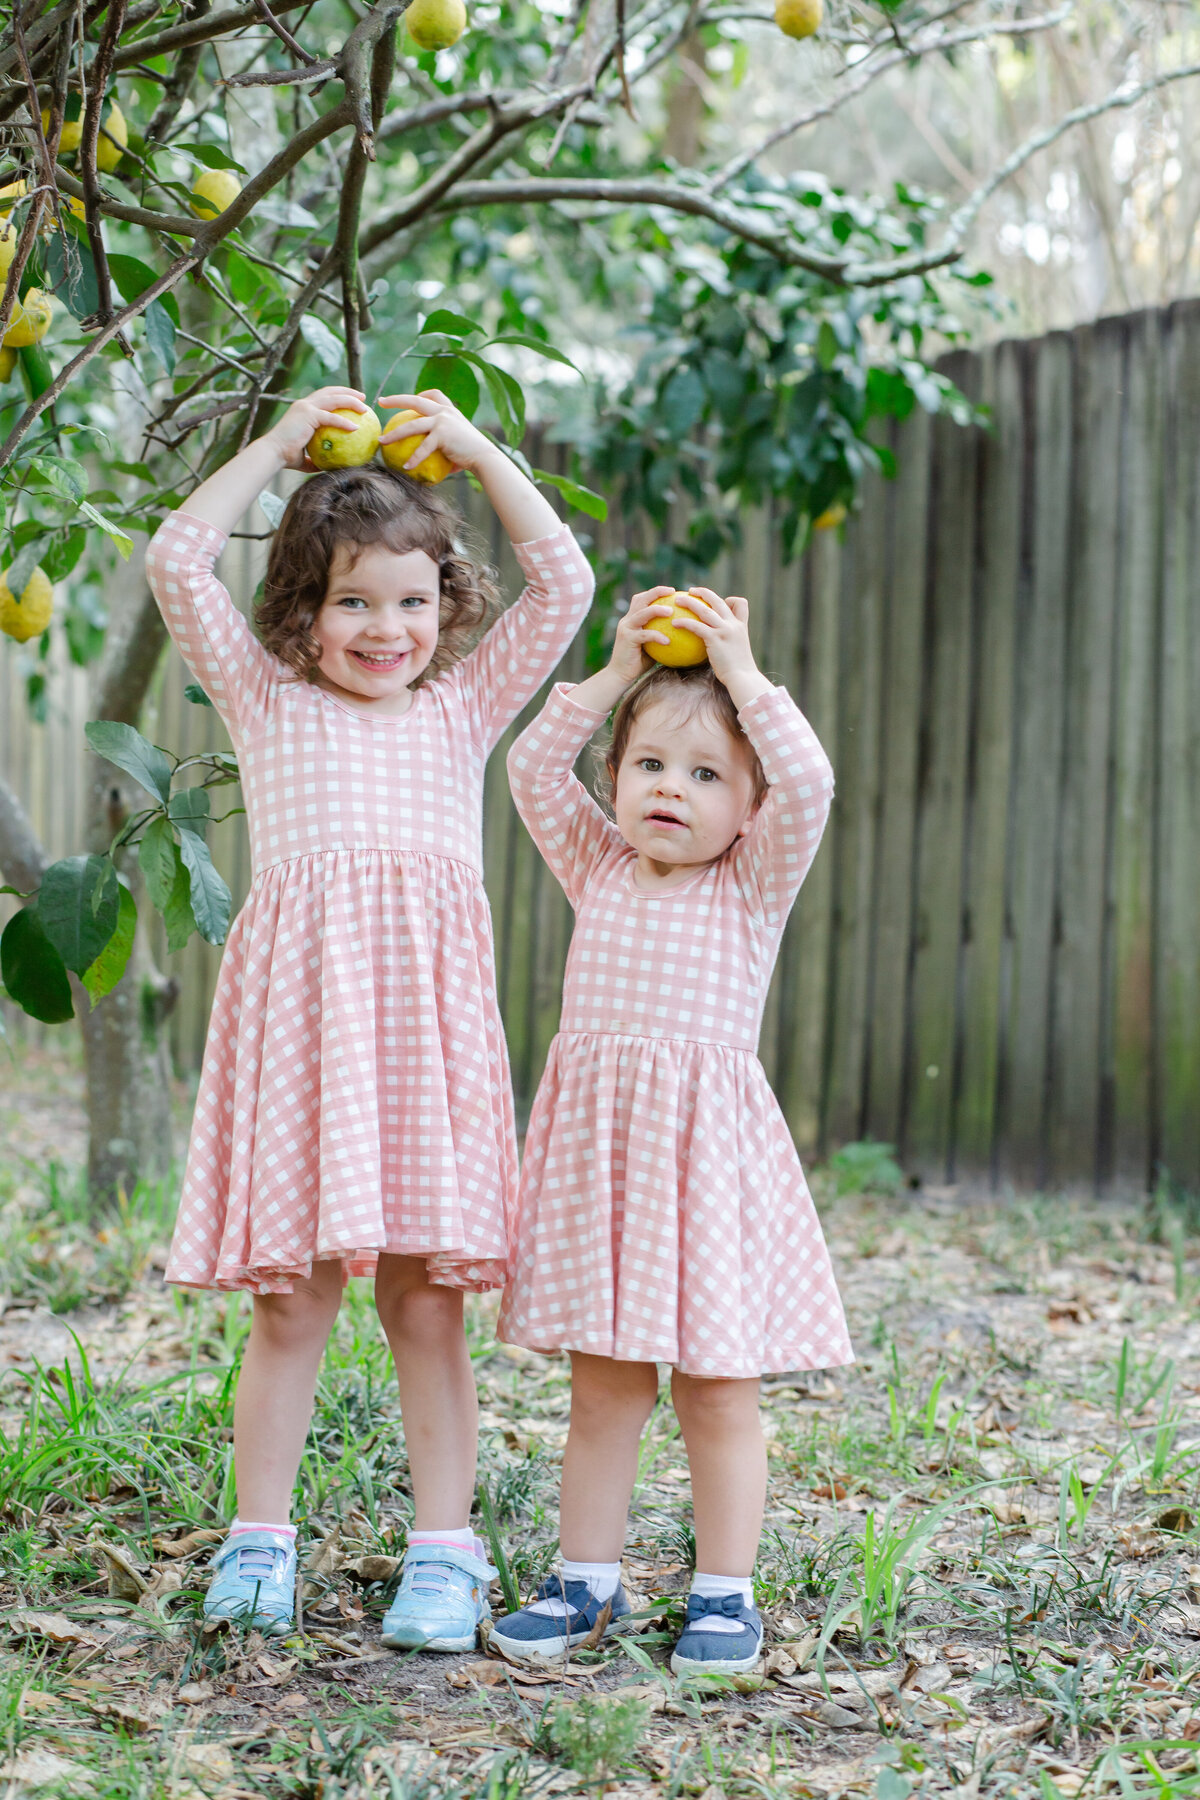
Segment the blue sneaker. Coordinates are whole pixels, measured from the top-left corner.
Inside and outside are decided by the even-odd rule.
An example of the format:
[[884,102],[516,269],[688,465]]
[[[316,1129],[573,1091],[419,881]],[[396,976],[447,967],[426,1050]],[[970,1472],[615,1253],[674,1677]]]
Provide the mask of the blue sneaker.
[[383,1621],[382,1642],[390,1648],[450,1652],[471,1650],[475,1645],[478,1624],[489,1615],[488,1586],[497,1573],[482,1557],[452,1545],[424,1544],[407,1547],[401,1583]]
[[[489,1641],[496,1644],[506,1656],[518,1660],[532,1656],[550,1659],[560,1658],[587,1639],[609,1601],[597,1600],[586,1581],[554,1575],[543,1583],[531,1602],[518,1612],[506,1616],[494,1626]],[[611,1600],[611,1616],[606,1631],[619,1619],[628,1616],[631,1607],[619,1582]]]
[[[687,1623],[671,1657],[671,1670],[678,1675],[747,1673],[757,1666],[761,1652],[763,1629],[761,1617],[755,1608],[746,1604],[739,1592],[710,1598],[690,1594],[687,1605]],[[710,1616],[738,1622],[739,1630],[704,1629],[701,1621]]]
[[295,1537],[267,1530],[241,1531],[224,1542],[211,1558],[216,1573],[205,1598],[203,1612],[206,1621],[233,1620],[250,1625],[268,1636],[285,1636],[294,1629],[297,1562]]

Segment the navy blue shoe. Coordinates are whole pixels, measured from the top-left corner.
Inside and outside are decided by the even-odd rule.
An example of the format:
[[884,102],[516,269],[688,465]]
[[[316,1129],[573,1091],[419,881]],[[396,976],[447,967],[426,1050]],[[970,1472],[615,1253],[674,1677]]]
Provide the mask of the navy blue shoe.
[[555,1660],[584,1642],[593,1630],[605,1606],[611,1606],[609,1626],[630,1613],[629,1601],[619,1583],[610,1600],[597,1600],[585,1580],[565,1580],[558,1574],[544,1581],[531,1602],[517,1612],[504,1617],[494,1625],[490,1638],[507,1657],[518,1660],[532,1656]]
[[[744,1673],[756,1669],[761,1653],[763,1628],[761,1617],[755,1607],[747,1605],[739,1592],[710,1598],[689,1594],[687,1605],[687,1623],[671,1657],[671,1672],[681,1675]],[[703,1629],[701,1622],[710,1615],[738,1622],[740,1629],[734,1631]]]

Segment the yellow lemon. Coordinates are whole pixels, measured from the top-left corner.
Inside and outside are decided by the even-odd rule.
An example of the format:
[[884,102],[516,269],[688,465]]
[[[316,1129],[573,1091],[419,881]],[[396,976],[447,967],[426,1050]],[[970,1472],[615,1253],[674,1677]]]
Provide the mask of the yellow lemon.
[[0,630],[17,641],[24,642],[42,633],[49,624],[53,610],[53,589],[48,577],[40,567],[35,567],[18,601],[11,592],[3,575],[0,575]]
[[23,178],[0,187],[0,217],[7,219],[10,215],[12,203],[26,195],[27,185]]
[[776,0],[775,21],[782,32],[792,38],[801,39],[812,36],[821,26],[823,15],[823,0]]
[[23,301],[19,299],[14,308],[12,318],[3,338],[3,346],[7,348],[25,348],[37,343],[45,336],[51,322],[53,305],[51,296],[38,288],[30,288]]
[[83,201],[75,196],[60,194],[60,200],[69,212],[82,222],[86,222],[86,209]]
[[450,47],[463,35],[467,24],[467,14],[464,0],[413,0],[405,14],[405,21],[410,35],[421,50],[432,51]]
[[5,218],[0,224],[0,282],[5,279],[14,257],[19,237],[17,227]]
[[847,517],[847,508],[843,502],[837,501],[832,504],[819,515],[813,522],[813,529],[818,530],[831,529],[841,525]]
[[707,649],[702,639],[681,621],[696,618],[686,604],[692,597],[683,591],[663,597],[662,604],[672,604],[675,609],[670,619],[655,618],[652,628],[665,633],[671,641],[666,645],[648,641],[643,647],[656,662],[673,667],[687,667],[697,665],[707,660]]
[[[382,446],[381,453],[383,460],[388,467],[408,474],[412,479],[429,484],[437,484],[456,471],[454,466],[440,450],[434,450],[421,465],[411,470],[404,470],[405,462],[425,440],[423,435],[415,435]],[[396,411],[385,421],[384,430],[423,416],[413,408]]]
[[200,218],[213,218],[228,208],[241,192],[241,184],[231,170],[204,170],[192,184],[192,210]]
[[102,129],[98,137],[96,153],[97,170],[108,172],[115,170],[120,162],[124,150],[128,143],[128,125],[118,105],[114,101],[106,117],[102,118]]
[[5,383],[10,380],[15,370],[17,362],[17,351],[13,349],[0,347],[0,383]]
[[[82,116],[78,119],[64,122],[60,138],[58,153],[60,157],[71,155],[78,149],[82,136]],[[50,112],[44,109],[41,114],[42,133],[48,133],[50,128]]]
[[348,431],[329,426],[320,426],[308,444],[308,458],[319,469],[327,470],[361,466],[371,461],[375,454],[381,432],[379,420],[370,408],[361,413],[349,408],[335,409],[337,415],[350,421],[354,428]]

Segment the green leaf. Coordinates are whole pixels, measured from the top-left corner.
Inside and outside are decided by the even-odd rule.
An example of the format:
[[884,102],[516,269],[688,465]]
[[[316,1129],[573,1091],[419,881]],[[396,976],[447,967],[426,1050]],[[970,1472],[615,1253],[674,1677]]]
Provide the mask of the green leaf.
[[426,359],[418,375],[415,391],[419,393],[428,388],[439,389],[470,419],[478,408],[480,396],[479,384],[471,367],[463,357],[445,353],[438,353]]
[[141,462],[129,462],[114,460],[107,466],[113,471],[130,476],[149,483],[154,481],[155,477],[147,465]]
[[45,543],[40,537],[32,537],[22,545],[4,572],[4,578],[10,593],[19,599],[23,595],[35,568],[39,563],[40,555]]
[[226,260],[226,270],[231,294],[239,304],[246,305],[253,301],[266,282],[266,274],[235,251],[228,250]]
[[482,332],[483,328],[475,321],[463,315],[447,310],[437,310],[426,318],[423,322],[418,336],[426,336],[437,333],[452,338],[461,340],[475,332]]
[[93,1006],[116,986],[124,973],[133,947],[137,920],[136,904],[128,888],[119,884],[119,910],[117,924],[107,945],[93,963],[83,972],[82,980]]
[[894,1767],[884,1766],[879,1770],[876,1780],[876,1800],[908,1800],[912,1790],[911,1782]]
[[99,755],[126,771],[157,800],[165,806],[170,798],[172,766],[166,754],[147,740],[131,725],[113,721],[89,721],[85,726],[85,735],[90,746]]
[[89,501],[80,504],[80,514],[112,538],[123,560],[128,561],[133,549],[132,539],[119,527],[113,523],[102,514]]
[[181,831],[180,850],[190,878],[190,902],[197,929],[206,940],[215,945],[223,944],[227,934],[232,905],[230,892],[214,865],[206,845],[192,829]]
[[673,438],[685,437],[702,416],[707,398],[707,392],[702,378],[696,370],[682,365],[674,370],[665,384],[660,399],[660,409],[663,426]]
[[225,169],[234,170],[246,175],[246,168],[226,152],[215,145],[205,144],[188,144],[185,149],[191,156],[209,169]]
[[607,520],[608,506],[605,499],[591,490],[563,476],[539,469],[532,471],[537,480],[553,487],[561,493],[570,506],[599,521]]
[[464,352],[484,376],[503,432],[511,444],[518,445],[524,436],[525,414],[524,395],[519,383],[508,372],[486,362],[483,358],[472,352]]
[[160,815],[151,822],[138,847],[138,858],[152,905],[160,912],[165,913],[182,865],[172,826],[166,818]]
[[202,688],[197,683],[187,683],[183,690],[185,698],[190,702],[194,704],[211,708],[213,704],[211,700]]
[[150,303],[145,312],[146,340],[152,352],[168,376],[173,375],[176,364],[175,339],[175,325],[159,299]]
[[119,886],[114,865],[108,856],[73,856],[52,864],[43,875],[36,904],[39,923],[67,968],[81,976],[107,946],[118,923]]
[[30,468],[38,472],[55,492],[72,501],[81,500],[88,491],[88,477],[85,468],[75,459],[69,456],[44,453],[31,457]]
[[190,901],[190,877],[187,869],[180,857],[171,891],[161,910],[166,930],[169,951],[173,953],[183,948],[197,929]]
[[39,1021],[50,1024],[65,1022],[75,1015],[67,971],[62,959],[43,931],[34,908],[28,907],[13,915],[0,938],[0,977],[9,996],[28,1014]]
[[519,334],[507,334],[491,339],[489,345],[512,345],[524,347],[573,369],[578,373],[577,367],[570,358],[554,346],[532,337]]
[[[131,303],[159,279],[158,273],[138,258],[124,254],[109,253],[108,260],[111,275],[121,297],[127,303]],[[178,303],[173,294],[165,293],[154,304],[161,304],[168,313],[176,327],[180,322]]]
[[187,831],[194,832],[203,838],[210,816],[210,797],[202,786],[181,789],[172,796],[168,806],[168,815],[172,822]]
[[76,319],[88,318],[98,310],[99,292],[95,265],[89,245],[71,234],[56,233],[45,251],[45,272],[49,286]]
[[828,320],[823,320],[819,328],[816,343],[816,356],[822,370],[827,371],[831,369],[840,350],[836,333],[832,325]]
[[321,318],[309,312],[301,319],[300,326],[301,333],[315,353],[323,368],[329,371],[341,368],[345,359],[344,347],[339,339]]

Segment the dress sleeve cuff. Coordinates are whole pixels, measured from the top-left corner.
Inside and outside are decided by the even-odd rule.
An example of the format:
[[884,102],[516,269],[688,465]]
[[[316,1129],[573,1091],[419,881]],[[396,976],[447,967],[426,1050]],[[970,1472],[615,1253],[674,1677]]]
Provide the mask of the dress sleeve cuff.
[[601,711],[591,708],[576,700],[575,696],[578,684],[560,682],[555,684],[551,692],[552,701],[568,715],[573,714],[581,719],[585,718],[594,722],[593,729],[603,723],[608,716],[607,711]]

